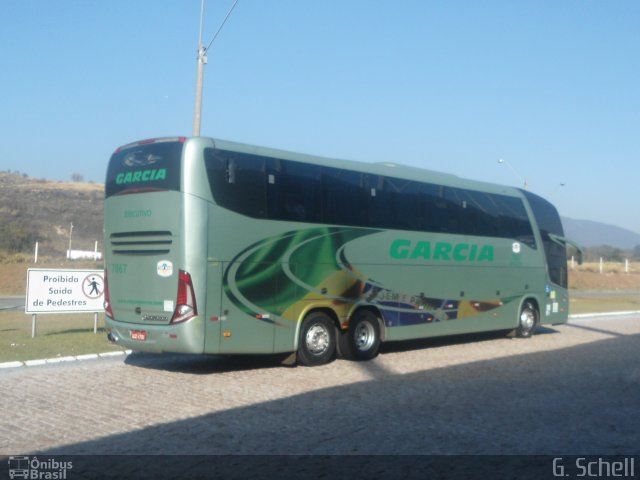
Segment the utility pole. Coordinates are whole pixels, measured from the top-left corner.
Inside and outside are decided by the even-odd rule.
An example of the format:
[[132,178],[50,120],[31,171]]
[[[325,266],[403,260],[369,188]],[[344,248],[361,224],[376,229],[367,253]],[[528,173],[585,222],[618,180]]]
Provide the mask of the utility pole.
[[233,11],[239,0],[235,0],[227,14],[210,43],[205,47],[202,42],[204,15],[205,0],[201,0],[200,24],[198,44],[198,55],[197,59],[198,63],[197,71],[195,103],[193,129],[193,137],[200,136],[201,129],[202,107],[203,87],[204,65],[207,64],[207,52],[215,40]]
[[202,42],[203,23],[204,13],[204,0],[201,0],[201,7],[200,24],[198,46],[197,71],[196,90],[194,116],[193,131],[193,136],[195,137],[200,136],[201,126],[202,96],[203,90],[203,84],[204,66],[207,62],[206,50]]

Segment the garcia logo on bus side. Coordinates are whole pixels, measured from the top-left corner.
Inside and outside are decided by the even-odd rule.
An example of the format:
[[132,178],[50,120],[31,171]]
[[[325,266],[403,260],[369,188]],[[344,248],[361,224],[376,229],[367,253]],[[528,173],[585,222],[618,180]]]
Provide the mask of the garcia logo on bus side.
[[161,168],[157,169],[147,169],[124,173],[125,172],[119,173],[116,177],[116,184],[121,185],[131,183],[147,182],[163,180],[167,179],[167,172],[165,168]]
[[487,245],[464,243],[458,243],[454,244],[447,242],[412,241],[407,239],[396,239],[391,244],[389,253],[392,258],[399,259],[452,261],[459,262],[467,261],[476,262],[494,262],[494,249],[492,245]]

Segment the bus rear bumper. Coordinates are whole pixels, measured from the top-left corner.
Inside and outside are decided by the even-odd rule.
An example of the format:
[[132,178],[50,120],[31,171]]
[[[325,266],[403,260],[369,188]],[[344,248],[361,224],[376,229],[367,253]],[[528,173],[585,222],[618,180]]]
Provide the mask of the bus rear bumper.
[[164,325],[153,325],[123,322],[107,318],[105,320],[109,340],[128,349],[145,352],[158,353],[166,352],[175,353],[190,353],[199,354],[204,352],[204,326],[200,317],[195,317],[183,323]]

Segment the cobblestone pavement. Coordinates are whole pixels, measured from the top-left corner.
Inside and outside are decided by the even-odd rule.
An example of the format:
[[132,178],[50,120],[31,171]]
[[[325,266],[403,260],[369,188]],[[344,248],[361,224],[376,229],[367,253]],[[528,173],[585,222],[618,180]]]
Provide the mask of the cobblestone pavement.
[[0,455],[55,454],[419,454],[640,454],[640,316],[579,320],[567,325],[544,329],[531,339],[512,339],[494,335],[479,335],[386,345],[379,357],[369,362],[336,361],[318,368],[285,367],[272,357],[233,357],[132,354],[125,359],[104,359],[38,367],[24,367],[0,371],[0,389],[3,407],[0,417]]

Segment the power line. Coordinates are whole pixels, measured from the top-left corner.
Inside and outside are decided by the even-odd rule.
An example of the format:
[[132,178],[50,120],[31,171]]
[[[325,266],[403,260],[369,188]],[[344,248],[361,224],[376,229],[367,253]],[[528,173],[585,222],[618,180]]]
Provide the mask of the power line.
[[235,8],[239,0],[235,0],[229,11],[216,32],[214,36],[208,45],[205,49],[205,52],[208,51],[211,46],[216,39],[219,34],[230,16]]
[[202,109],[202,94],[203,86],[204,66],[207,62],[206,54],[209,49],[218,36],[230,16],[235,8],[239,0],[235,0],[211,41],[205,49],[202,43],[202,37],[205,0],[201,0],[201,7],[200,26],[198,44],[198,66],[196,84],[196,92],[193,129],[193,136],[200,136]]

